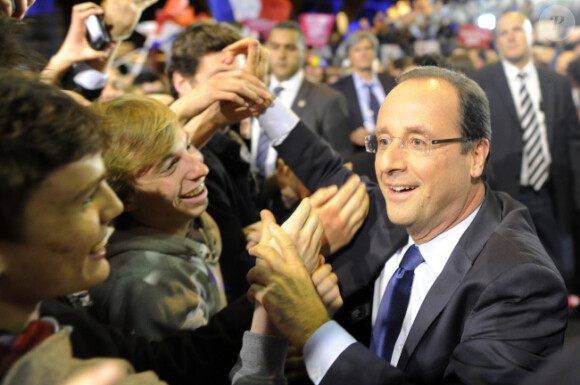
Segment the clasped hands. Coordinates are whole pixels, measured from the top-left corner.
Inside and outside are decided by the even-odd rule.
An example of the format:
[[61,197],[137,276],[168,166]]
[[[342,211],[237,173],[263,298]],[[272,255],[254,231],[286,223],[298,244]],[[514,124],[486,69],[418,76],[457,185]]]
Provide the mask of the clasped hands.
[[319,253],[323,230],[316,213],[308,198],[303,200],[291,217],[281,226],[277,225],[272,214],[265,209],[261,213],[263,228],[260,242],[248,251],[257,258],[256,265],[249,272],[247,277],[251,285],[248,294],[249,299],[256,302],[265,309],[271,323],[277,332],[285,336],[291,343],[301,350],[307,339],[343,305],[337,283],[337,278],[329,265],[324,263],[324,259]]

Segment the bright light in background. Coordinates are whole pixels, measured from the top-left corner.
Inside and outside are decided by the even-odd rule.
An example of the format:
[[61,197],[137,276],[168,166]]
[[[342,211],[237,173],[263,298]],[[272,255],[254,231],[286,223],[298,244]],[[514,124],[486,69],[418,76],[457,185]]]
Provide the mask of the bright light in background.
[[411,12],[411,8],[409,3],[406,1],[401,1],[403,0],[396,2],[397,12],[398,10],[398,15],[402,16],[406,15]]
[[495,29],[496,25],[496,18],[493,14],[489,13],[485,13],[485,14],[480,15],[477,20],[477,25],[481,28],[491,30]]

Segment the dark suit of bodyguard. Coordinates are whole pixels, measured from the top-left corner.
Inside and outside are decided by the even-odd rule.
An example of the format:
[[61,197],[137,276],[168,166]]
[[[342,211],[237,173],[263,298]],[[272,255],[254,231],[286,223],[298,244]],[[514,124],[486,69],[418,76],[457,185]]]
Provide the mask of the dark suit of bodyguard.
[[[496,46],[502,57],[502,61],[474,73],[472,77],[486,93],[490,103],[492,133],[493,137],[491,148],[488,180],[492,188],[506,192],[526,205],[530,211],[539,236],[544,246],[566,279],[572,278],[578,259],[580,245],[575,244],[575,258],[572,238],[580,223],[580,128],[571,95],[569,80],[549,70],[535,67],[532,62],[531,53],[532,25],[524,16],[516,12],[509,12],[500,18],[496,32]],[[523,83],[527,86],[532,102],[532,107],[543,132],[540,141],[544,142],[545,150],[551,160],[547,169],[547,179],[538,190],[526,182],[523,170],[526,134],[521,125],[524,96],[520,96],[520,88]],[[520,73],[525,75],[522,81]]]

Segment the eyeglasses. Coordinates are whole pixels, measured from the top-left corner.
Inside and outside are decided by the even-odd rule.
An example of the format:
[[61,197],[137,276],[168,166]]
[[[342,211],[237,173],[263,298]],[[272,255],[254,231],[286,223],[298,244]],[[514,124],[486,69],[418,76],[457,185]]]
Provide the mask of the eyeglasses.
[[464,137],[447,139],[431,140],[427,135],[415,133],[411,133],[405,139],[398,136],[392,136],[388,134],[370,135],[365,137],[365,148],[368,153],[375,153],[383,151],[387,149],[389,145],[393,142],[395,138],[399,139],[401,148],[402,149],[409,152],[419,154],[429,154],[431,149],[431,144],[436,144],[458,142],[468,142],[474,139]]

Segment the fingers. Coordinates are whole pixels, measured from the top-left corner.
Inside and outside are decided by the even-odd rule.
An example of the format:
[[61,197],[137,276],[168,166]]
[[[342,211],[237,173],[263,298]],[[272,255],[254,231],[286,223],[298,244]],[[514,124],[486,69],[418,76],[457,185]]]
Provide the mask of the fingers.
[[15,18],[22,19],[24,16],[28,8],[28,2],[25,0],[15,0],[14,3],[14,9],[12,9],[12,5],[10,0],[8,0],[9,5],[8,5],[6,14]]
[[266,294],[265,291],[265,287],[258,284],[252,284],[248,290],[247,293],[247,298],[250,303],[254,303],[257,302],[261,304],[264,296]]
[[347,220],[347,226],[353,227],[356,224],[364,220],[368,214],[369,204],[369,199],[365,184],[361,183],[356,189],[354,193],[346,203],[342,204],[342,213]]
[[312,280],[316,288],[319,295],[323,297],[332,291],[335,286],[337,286],[338,280],[336,274],[332,272],[331,264],[324,264],[315,271],[312,275]]
[[247,54],[246,62],[243,68],[249,73],[253,74],[258,64],[260,59],[259,42],[253,39],[248,43]]
[[[253,266],[248,272],[246,278],[251,287],[248,293],[251,291],[255,292],[260,290],[266,287],[272,274],[269,268],[264,266]],[[254,249],[256,249],[261,245],[257,245]]]
[[330,264],[327,264],[323,262],[317,269],[313,271],[312,276],[312,280],[314,285],[317,286],[332,272],[332,268]]
[[314,208],[319,208],[335,195],[339,188],[335,185],[324,187],[320,188],[313,193],[310,197],[311,203]]
[[268,226],[273,238],[281,249],[283,260],[277,259],[278,260],[271,259],[272,263],[271,266],[273,271],[283,271],[284,262],[288,265],[293,265],[304,266],[302,259],[293,241],[279,225],[271,224]]
[[282,228],[289,234],[297,234],[309,217],[312,208],[311,205],[310,200],[307,198],[302,200],[302,201],[291,216],[282,224]]
[[261,210],[260,215],[263,228],[264,227],[265,227],[271,223],[272,223],[276,224],[276,220],[275,217],[271,211],[264,209],[265,210]]
[[362,183],[359,176],[355,174],[350,177],[347,181],[338,191],[332,198],[330,204],[334,205],[337,207],[343,207],[350,199],[357,189]]

